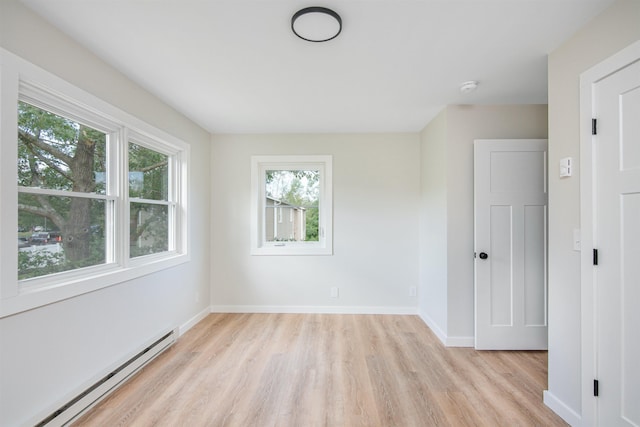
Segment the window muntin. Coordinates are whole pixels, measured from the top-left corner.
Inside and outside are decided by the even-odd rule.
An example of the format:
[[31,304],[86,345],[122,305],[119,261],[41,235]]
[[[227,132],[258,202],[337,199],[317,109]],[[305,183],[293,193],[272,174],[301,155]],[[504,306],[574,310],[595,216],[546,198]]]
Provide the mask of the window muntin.
[[252,255],[326,255],[332,253],[332,235],[331,156],[253,156],[252,161],[253,202]]

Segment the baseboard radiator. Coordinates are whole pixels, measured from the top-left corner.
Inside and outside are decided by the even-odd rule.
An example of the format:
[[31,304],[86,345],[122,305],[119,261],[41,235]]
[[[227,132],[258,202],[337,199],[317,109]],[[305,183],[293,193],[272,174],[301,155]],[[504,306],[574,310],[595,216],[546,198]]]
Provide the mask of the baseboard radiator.
[[67,425],[78,418],[110,394],[119,385],[138,371],[174,343],[177,338],[177,329],[167,333],[91,386],[54,412],[35,426],[40,427],[54,427]]

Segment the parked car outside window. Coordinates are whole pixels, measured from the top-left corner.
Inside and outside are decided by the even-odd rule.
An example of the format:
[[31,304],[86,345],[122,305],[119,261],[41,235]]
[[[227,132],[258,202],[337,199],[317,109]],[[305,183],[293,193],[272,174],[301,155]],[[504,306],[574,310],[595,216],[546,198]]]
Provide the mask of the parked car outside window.
[[62,237],[60,233],[61,232],[53,231],[51,232],[49,232],[49,243],[62,243]]
[[30,241],[32,245],[42,245],[56,243],[62,243],[62,235],[58,232],[41,232],[39,233],[35,233],[31,236]]

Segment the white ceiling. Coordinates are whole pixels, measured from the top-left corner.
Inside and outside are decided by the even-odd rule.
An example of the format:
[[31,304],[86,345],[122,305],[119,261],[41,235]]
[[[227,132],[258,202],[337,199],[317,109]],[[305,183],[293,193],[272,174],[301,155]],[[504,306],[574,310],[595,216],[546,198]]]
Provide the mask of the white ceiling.
[[[603,0],[325,0],[321,2],[293,0],[23,0],[29,7],[142,86],[213,133],[332,132],[418,132],[447,104],[502,104],[547,103],[547,55],[613,1]],[[298,39],[289,28],[292,14],[306,6],[325,6],[337,11],[343,19],[343,30],[339,37],[326,43],[311,43]],[[479,80],[478,91],[464,95],[458,91],[461,82]]]

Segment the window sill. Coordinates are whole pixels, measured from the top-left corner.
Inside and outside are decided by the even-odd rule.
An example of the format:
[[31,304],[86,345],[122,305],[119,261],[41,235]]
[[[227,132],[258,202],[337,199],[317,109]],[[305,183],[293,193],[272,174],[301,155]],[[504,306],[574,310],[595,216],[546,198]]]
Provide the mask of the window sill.
[[5,317],[75,297],[160,271],[188,262],[191,258],[186,254],[174,254],[153,259],[148,259],[145,264],[126,268],[115,266],[102,266],[89,270],[91,272],[80,277],[65,277],[60,280],[42,280],[45,284],[24,287],[18,295],[0,299],[0,318]]
[[320,256],[333,255],[332,247],[322,247],[318,245],[307,245],[298,243],[296,244],[287,244],[285,243],[281,245],[276,244],[274,245],[267,245],[260,247],[253,247],[251,251],[251,255],[266,256]]

